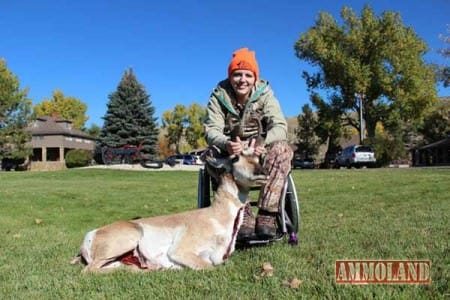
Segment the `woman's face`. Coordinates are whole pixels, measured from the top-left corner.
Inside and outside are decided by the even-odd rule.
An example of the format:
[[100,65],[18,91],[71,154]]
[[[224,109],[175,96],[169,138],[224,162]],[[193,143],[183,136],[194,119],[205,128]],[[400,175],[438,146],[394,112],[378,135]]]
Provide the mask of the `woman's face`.
[[249,96],[252,89],[255,83],[255,76],[253,72],[248,70],[235,70],[231,75],[229,79],[233,89],[237,95],[238,99],[246,99],[247,96]]

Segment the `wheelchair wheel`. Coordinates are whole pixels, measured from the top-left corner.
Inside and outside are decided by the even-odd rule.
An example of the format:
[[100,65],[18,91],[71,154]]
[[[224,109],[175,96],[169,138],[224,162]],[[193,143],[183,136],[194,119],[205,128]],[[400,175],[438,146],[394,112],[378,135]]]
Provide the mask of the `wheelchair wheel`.
[[198,187],[197,192],[198,190],[197,208],[201,208],[208,207],[211,205],[211,198],[210,200],[211,195],[210,176],[204,168],[200,168],[199,170],[198,181]]
[[299,230],[300,218],[300,212],[299,203],[295,186],[294,182],[292,178],[291,174],[289,174],[286,181],[284,191],[284,199],[281,203],[279,219],[279,225],[283,232],[289,234],[289,244],[298,244],[297,235]]

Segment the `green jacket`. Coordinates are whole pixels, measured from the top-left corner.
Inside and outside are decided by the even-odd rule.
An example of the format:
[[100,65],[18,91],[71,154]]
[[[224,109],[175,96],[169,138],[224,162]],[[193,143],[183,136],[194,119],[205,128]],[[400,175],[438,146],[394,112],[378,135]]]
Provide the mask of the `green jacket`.
[[205,123],[205,129],[206,139],[209,145],[214,145],[224,150],[226,142],[230,139],[230,135],[229,120],[231,119],[240,123],[244,129],[240,138],[246,139],[253,133],[251,121],[255,116],[260,119],[265,137],[265,144],[267,145],[277,141],[287,141],[287,123],[280,107],[279,103],[267,81],[260,79],[255,85],[250,98],[243,109],[240,116],[234,108],[235,99],[232,96],[234,92],[228,79],[220,82],[211,94],[207,109],[207,115]]

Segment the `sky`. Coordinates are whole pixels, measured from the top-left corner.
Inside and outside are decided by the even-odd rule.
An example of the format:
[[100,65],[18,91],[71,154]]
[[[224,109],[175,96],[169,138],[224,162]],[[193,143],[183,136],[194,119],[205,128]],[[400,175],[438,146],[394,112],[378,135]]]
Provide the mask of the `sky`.
[[[447,27],[450,22],[450,0],[371,0],[367,1],[351,0],[260,0],[256,1],[236,0],[223,1],[207,0],[183,0],[163,1],[139,0],[0,0],[0,57],[5,59],[9,70],[18,77],[22,88],[29,88],[28,96],[36,104],[45,99],[50,99],[53,91],[60,89],[65,95],[77,98],[87,105],[87,128],[94,124],[102,126],[109,95],[115,91],[125,71],[132,68],[138,80],[145,88],[150,98],[159,122],[164,111],[171,110],[178,104],[188,106],[195,102],[205,107],[213,89],[219,81],[226,78],[228,65],[233,51],[246,46],[256,52],[261,77],[269,81],[286,117],[298,116],[304,104],[310,103],[305,81],[301,76],[303,71],[313,71],[311,65],[295,57],[294,46],[300,35],[313,26],[320,11],[329,12],[336,20],[341,21],[340,12],[343,6],[351,7],[358,15],[366,3],[379,15],[385,11],[399,12],[405,26],[411,27],[427,44],[430,50],[424,57],[426,63],[449,64],[437,51],[449,46],[439,38],[440,34],[449,35]],[[450,96],[450,89],[437,85],[438,96]]]

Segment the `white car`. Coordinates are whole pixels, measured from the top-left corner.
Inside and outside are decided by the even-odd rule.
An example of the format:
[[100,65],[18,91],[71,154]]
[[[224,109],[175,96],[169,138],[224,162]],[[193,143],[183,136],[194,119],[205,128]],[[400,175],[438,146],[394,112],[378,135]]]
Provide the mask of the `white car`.
[[375,154],[373,150],[370,146],[358,145],[354,145],[348,147],[344,149],[337,155],[336,160],[336,164],[339,168],[343,166],[349,168],[353,166],[358,167],[366,166],[367,167],[371,167],[375,166],[376,162]]

